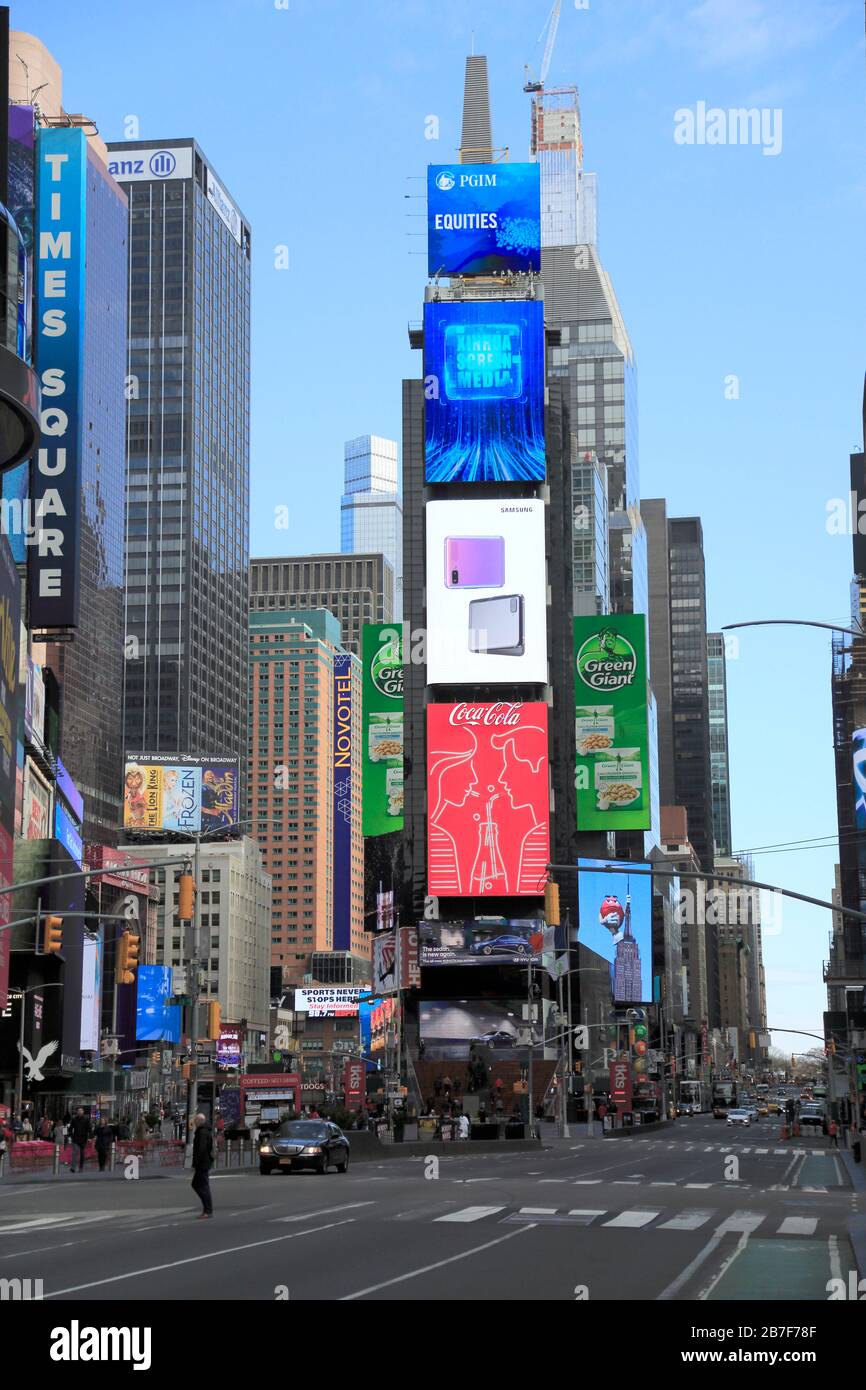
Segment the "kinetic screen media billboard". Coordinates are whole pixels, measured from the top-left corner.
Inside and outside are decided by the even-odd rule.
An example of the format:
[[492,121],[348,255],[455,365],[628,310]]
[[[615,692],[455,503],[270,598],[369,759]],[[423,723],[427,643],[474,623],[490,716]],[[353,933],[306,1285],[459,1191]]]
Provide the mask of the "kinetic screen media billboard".
[[238,823],[238,758],[203,758],[178,755],[141,753],[126,755],[124,778],[124,828],[136,831],[205,831],[227,828]]
[[523,301],[428,302],[424,308],[425,460],[426,482],[536,482],[545,480],[544,388],[545,378],[543,302]]
[[646,621],[642,614],[620,614],[573,618],[576,745],[577,830],[649,830],[651,822],[648,746]]
[[547,622],[544,502],[534,499],[472,499],[429,501],[425,507],[426,553],[427,680],[429,684],[467,685],[547,683]]
[[492,1000],[462,999],[441,1001],[425,1000],[419,1004],[419,1027],[424,1059],[465,1060],[475,1048],[490,1048],[507,1056],[519,1048],[542,1043],[542,1031],[538,1024],[530,1025],[523,1019],[524,1002],[519,999]]
[[578,873],[579,942],[610,963],[612,997],[616,1003],[652,1003],[652,882],[650,873],[620,873],[612,870],[648,869],[645,863],[580,859],[577,866],[590,871]]
[[427,186],[428,222],[428,275],[489,275],[498,271],[522,272],[539,271],[541,263],[540,190],[540,166],[536,163],[429,166]]
[[866,829],[866,727],[854,731],[853,736],[852,761],[853,783],[855,799],[855,825],[858,830]]
[[548,710],[541,702],[460,703],[427,706],[428,880],[430,895],[460,896],[536,896],[542,893],[549,853]]
[[369,624],[362,627],[362,656],[363,670],[362,715],[363,741],[362,806],[363,835],[368,838],[403,829],[403,650],[402,625],[388,627],[377,624]]
[[515,920],[502,918],[459,921],[420,922],[418,928],[420,962],[423,967],[458,965],[522,964],[532,958],[537,959],[539,952],[529,938],[539,934],[544,924],[534,920]]

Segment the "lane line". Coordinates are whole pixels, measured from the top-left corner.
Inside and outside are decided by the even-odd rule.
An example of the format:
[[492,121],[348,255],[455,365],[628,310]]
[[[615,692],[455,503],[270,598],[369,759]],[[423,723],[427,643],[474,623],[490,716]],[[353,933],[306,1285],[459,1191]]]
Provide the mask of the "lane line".
[[842,1275],[838,1238],[836,1235],[830,1235],[828,1242],[828,1249],[831,1277],[841,1279]]
[[698,1296],[698,1301],[706,1301],[712,1291],[719,1283],[733,1263],[746,1248],[749,1240],[749,1231],[744,1231],[734,1251],[724,1260],[717,1275],[703,1291]]
[[446,1259],[393,1278],[342,1297],[339,1301],[353,1301],[391,1286],[425,1274],[489,1249],[515,1237],[537,1228],[534,1223],[527,1223],[517,1227],[506,1235]]
[[668,1286],[658,1294],[656,1301],[669,1301],[674,1299],[682,1287],[686,1285],[701,1266],[715,1251],[721,1242],[721,1237],[713,1236],[708,1243]]
[[274,1219],[286,1223],[293,1223],[316,1218],[323,1215],[334,1214],[338,1212],[374,1205],[374,1201],[360,1201],[304,1213],[300,1213]]
[[293,1239],[354,1223],[354,1217],[346,1220],[287,1234],[277,1237],[212,1252],[97,1280],[48,1293],[43,1296],[45,1300],[61,1297],[65,1295],[91,1288],[122,1281],[218,1257]]

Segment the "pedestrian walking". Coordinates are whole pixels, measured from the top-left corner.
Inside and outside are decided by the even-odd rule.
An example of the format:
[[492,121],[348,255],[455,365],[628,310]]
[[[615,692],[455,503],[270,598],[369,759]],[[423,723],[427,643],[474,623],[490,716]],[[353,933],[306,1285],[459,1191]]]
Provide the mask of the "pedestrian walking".
[[213,1164],[213,1143],[212,1132],[204,1114],[198,1112],[194,1119],[195,1130],[193,1144],[192,1166],[194,1171],[191,1185],[202,1204],[202,1211],[197,1219],[205,1219],[213,1217],[213,1208],[209,1177],[209,1172]]
[[95,1148],[100,1173],[104,1171],[110,1154],[112,1139],[112,1130],[104,1119],[97,1124],[95,1131]]
[[40,1140],[49,1141],[51,1137],[52,1126],[50,1119],[46,1113],[42,1117],[39,1123],[38,1133]]
[[828,1133],[831,1145],[838,1150],[838,1127],[835,1119],[830,1119],[828,1126]]
[[53,1143],[58,1146],[62,1147],[64,1142],[64,1127],[62,1121],[58,1119],[53,1125],[52,1134]]
[[468,1140],[470,1136],[470,1124],[469,1117],[464,1113],[459,1116],[458,1126],[459,1140]]
[[78,1171],[83,1170],[86,1154],[86,1147],[91,1134],[91,1124],[82,1107],[78,1107],[70,1125],[70,1136],[72,1144],[72,1154],[70,1164],[70,1172],[76,1172],[75,1161],[76,1149],[78,1153]]

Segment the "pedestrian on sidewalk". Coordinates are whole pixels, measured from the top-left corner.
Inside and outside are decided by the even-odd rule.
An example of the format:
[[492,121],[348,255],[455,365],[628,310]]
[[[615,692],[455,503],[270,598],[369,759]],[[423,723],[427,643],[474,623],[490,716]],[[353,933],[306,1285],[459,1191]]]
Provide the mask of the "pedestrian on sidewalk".
[[828,1126],[828,1132],[830,1143],[834,1148],[838,1149],[838,1127],[835,1119],[830,1119]]
[[72,1152],[70,1164],[70,1172],[76,1172],[75,1161],[76,1149],[78,1153],[78,1171],[83,1170],[86,1154],[86,1147],[91,1134],[91,1127],[89,1119],[85,1114],[83,1107],[78,1107],[70,1125],[70,1136],[72,1144]]
[[112,1139],[112,1132],[110,1127],[103,1118],[97,1125],[95,1131],[95,1148],[100,1173],[105,1170],[111,1147]]
[[197,1219],[205,1219],[213,1217],[213,1208],[209,1177],[209,1172],[213,1164],[213,1143],[212,1132],[203,1113],[197,1113],[194,1119],[195,1130],[193,1144],[192,1166],[194,1171],[191,1185],[202,1204],[202,1211]]

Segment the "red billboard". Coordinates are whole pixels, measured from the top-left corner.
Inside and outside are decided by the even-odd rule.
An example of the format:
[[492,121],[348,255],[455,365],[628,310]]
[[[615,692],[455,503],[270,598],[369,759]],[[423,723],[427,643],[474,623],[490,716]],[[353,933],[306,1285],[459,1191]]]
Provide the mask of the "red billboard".
[[434,704],[427,707],[428,870],[428,892],[432,895],[461,896],[532,896],[543,893],[549,854],[548,708],[541,702],[454,703]]

